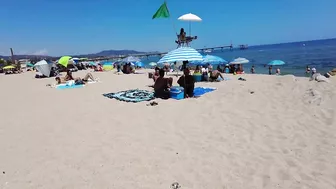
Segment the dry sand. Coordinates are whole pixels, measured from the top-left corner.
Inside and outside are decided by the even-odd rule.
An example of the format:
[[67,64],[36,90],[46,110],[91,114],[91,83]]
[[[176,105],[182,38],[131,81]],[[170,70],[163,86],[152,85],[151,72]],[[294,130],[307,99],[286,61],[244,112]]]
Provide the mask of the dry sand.
[[[146,74],[132,75],[115,75],[110,72],[93,74],[103,81],[78,89],[58,90],[46,87],[53,79],[33,79],[33,73],[26,73],[19,75],[0,75],[1,98],[0,155],[0,189],[22,189],[29,188],[101,189],[106,188],[131,189],[146,188],[150,189],[169,188],[173,182],[178,182],[182,189],[246,189],[273,188],[294,189],[298,188],[325,189],[336,189],[336,78],[332,78],[330,83],[318,83],[307,79],[290,76],[242,75],[248,81],[237,81],[238,76],[229,76],[231,80],[218,83],[197,83],[197,86],[211,86],[219,89],[197,99],[175,100],[157,100],[158,106],[145,106],[149,102],[137,103],[127,103],[102,97],[104,93],[136,88],[152,90],[146,86],[153,83]],[[85,75],[85,72],[76,72],[75,76]]]

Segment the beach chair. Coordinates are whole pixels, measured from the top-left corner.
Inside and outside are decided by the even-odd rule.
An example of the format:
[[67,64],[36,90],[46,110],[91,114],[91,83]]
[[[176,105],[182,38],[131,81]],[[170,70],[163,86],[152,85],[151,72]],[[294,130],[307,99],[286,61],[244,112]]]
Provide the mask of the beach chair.
[[174,42],[178,44],[178,47],[189,47],[191,42],[194,40],[195,40],[199,37],[195,36],[186,36],[185,39],[181,39],[180,35],[177,35],[177,40]]

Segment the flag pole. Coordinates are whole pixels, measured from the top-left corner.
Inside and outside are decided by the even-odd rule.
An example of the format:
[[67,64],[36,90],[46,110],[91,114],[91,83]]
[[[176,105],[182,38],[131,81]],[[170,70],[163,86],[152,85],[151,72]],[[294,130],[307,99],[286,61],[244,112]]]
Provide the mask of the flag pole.
[[167,1],[166,0],[164,1],[166,5],[169,12],[169,16],[170,14],[169,19],[170,19],[172,23],[173,29],[176,35],[177,35],[176,28],[174,22],[171,17],[170,12],[167,5]]

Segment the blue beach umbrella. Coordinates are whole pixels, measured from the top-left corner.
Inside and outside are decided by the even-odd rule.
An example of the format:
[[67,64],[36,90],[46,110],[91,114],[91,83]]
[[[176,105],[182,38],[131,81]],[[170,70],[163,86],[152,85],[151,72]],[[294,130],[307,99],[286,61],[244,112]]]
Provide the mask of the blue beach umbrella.
[[207,56],[203,56],[203,61],[206,65],[206,63],[213,64],[226,64],[227,62],[227,61],[220,57],[211,55],[205,55]]
[[280,60],[274,60],[269,63],[267,64],[270,66],[278,66],[283,65],[286,63],[284,61]]
[[87,63],[91,66],[97,66],[97,64],[98,63],[92,62]]
[[135,62],[135,65],[138,67],[144,67],[144,64],[143,63],[138,61],[139,62]]
[[201,54],[194,49],[190,47],[181,47],[172,51],[171,51],[161,58],[158,62],[158,64],[169,63],[180,62],[185,61],[194,62],[199,61],[203,61],[203,58]]
[[111,62],[103,62],[102,65],[107,65],[112,66],[114,64]]
[[153,62],[151,62],[150,61],[149,66],[153,67],[157,66],[157,63]]

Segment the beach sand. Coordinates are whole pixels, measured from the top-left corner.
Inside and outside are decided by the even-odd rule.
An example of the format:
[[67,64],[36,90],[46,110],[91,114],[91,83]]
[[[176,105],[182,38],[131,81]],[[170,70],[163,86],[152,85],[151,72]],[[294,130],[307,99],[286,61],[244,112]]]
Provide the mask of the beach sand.
[[[181,189],[257,189],[262,188],[273,189],[277,188],[290,189],[302,188],[321,189],[336,189],[336,78],[332,78],[330,83],[320,83],[304,78],[297,78],[292,76],[244,75],[237,76],[227,75],[232,80],[215,83],[197,83],[197,86],[210,86],[218,89],[199,98],[182,100],[156,100],[159,106],[145,106],[149,102],[135,103],[128,103],[106,98],[101,94],[136,88],[151,90],[147,85],[153,84],[146,74],[128,75],[115,75],[110,72],[92,73],[103,82],[89,85],[79,89],[57,90],[45,85],[54,82],[54,78],[42,79],[33,79],[33,73],[25,73],[18,75],[0,75],[1,98],[0,155],[0,189],[46,188],[51,189],[90,188],[147,189],[170,188],[172,183],[177,182],[181,185]],[[83,76],[86,72],[76,72],[73,76]],[[243,77],[248,81],[238,81],[237,77]]]

